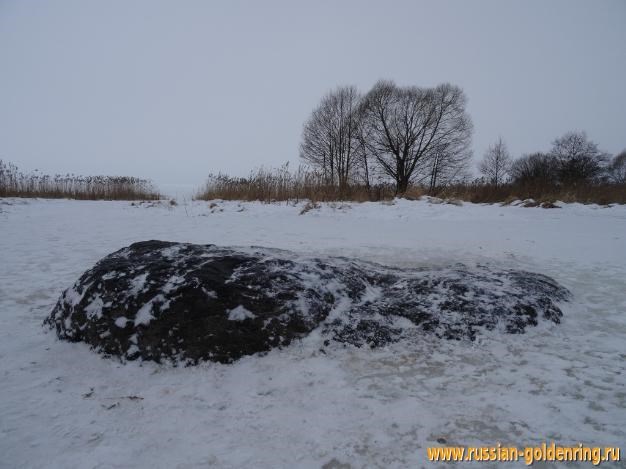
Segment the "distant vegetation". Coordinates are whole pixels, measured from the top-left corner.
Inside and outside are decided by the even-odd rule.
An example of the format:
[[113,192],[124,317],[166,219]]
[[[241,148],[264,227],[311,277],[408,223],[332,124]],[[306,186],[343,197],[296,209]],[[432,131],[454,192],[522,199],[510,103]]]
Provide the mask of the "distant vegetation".
[[364,201],[374,201],[386,199],[392,199],[395,195],[395,186],[390,183],[367,186],[362,183],[351,183],[342,188],[337,185],[329,183],[322,173],[306,166],[300,166],[294,171],[290,171],[289,165],[285,164],[280,168],[270,169],[262,168],[252,171],[248,177],[232,177],[224,174],[210,175],[204,187],[199,190],[195,199],[208,200],[218,199],[231,200],[260,201],[264,202],[308,200],[315,201],[334,201],[341,200]]
[[325,95],[304,125],[300,153],[301,159],[322,175],[326,184],[337,186],[341,194],[347,192],[349,186],[354,184],[370,187],[382,183],[395,185],[394,194],[403,195],[413,186],[425,187],[430,191],[437,187],[468,175],[468,166],[472,155],[470,149],[472,130],[471,118],[466,111],[466,98],[462,88],[449,84],[441,84],[433,88],[401,87],[390,81],[378,81],[370,91],[363,95],[353,86],[340,87]]
[[517,200],[533,199],[537,205],[545,203],[549,204],[558,201],[569,203],[576,202],[587,204],[592,203],[603,205],[615,203],[626,204],[626,184],[607,183],[589,184],[568,187],[560,186],[547,186],[529,183],[525,184],[511,182],[497,186],[492,184],[476,181],[468,183],[452,184],[441,189],[437,195],[442,198],[455,199],[476,203],[507,203]]
[[[248,177],[234,177],[224,174],[210,175],[207,182],[196,194],[196,199],[255,200],[267,202],[292,200],[329,201],[378,201],[397,197],[416,198],[425,194],[474,202],[501,202],[531,198],[538,202],[626,203],[626,150],[613,157],[605,152],[583,132],[569,132],[554,140],[549,150],[513,157],[501,137],[486,150],[478,166],[481,177],[472,177],[471,139],[473,130],[472,121],[466,110],[466,98],[462,89],[449,83],[430,88],[401,87],[390,81],[378,81],[369,92],[362,94],[353,86],[339,87],[325,95],[303,126],[300,154],[303,165],[292,171],[287,164],[277,169],[260,168],[252,171]],[[122,200],[159,199],[160,195],[148,180],[130,177],[57,175],[51,176],[36,173],[23,174],[15,166],[0,161],[0,196]]]
[[626,150],[613,157],[600,150],[595,142],[591,141],[584,132],[569,132],[553,141],[552,148],[547,152],[540,152],[524,155],[517,159],[513,160],[501,138],[487,150],[479,167],[483,177],[470,184],[454,184],[443,189],[448,193],[464,199],[476,202],[505,201],[514,198],[532,198],[538,201],[552,202],[557,201],[607,204],[612,203],[626,203]]
[[364,96],[353,86],[340,87],[326,94],[304,125],[299,154],[305,165],[292,172],[285,166],[276,170],[261,169],[254,171],[246,178],[235,178],[223,174],[212,175],[196,197],[200,199],[226,199],[271,201],[308,199],[312,201],[328,201],[333,200],[374,201],[396,197],[417,197],[423,194],[453,198],[476,202],[506,202],[515,199],[534,199],[539,202],[626,203],[626,150],[614,157],[604,152],[582,132],[569,132],[554,140],[549,151],[523,155],[516,159],[511,156],[502,137],[488,148],[478,166],[481,178],[471,177],[472,154],[470,148],[473,123],[466,111],[466,100],[463,90],[451,84],[442,84],[433,88],[401,87],[389,81],[380,81]]
[[[233,177],[223,174],[209,176],[206,184],[194,197],[200,200],[212,200],[216,199],[271,202],[308,200],[316,202],[337,201],[353,201],[358,202],[390,200],[397,196],[394,183],[378,183],[368,187],[363,184],[351,184],[341,192],[337,186],[325,184],[321,175],[305,167],[301,167],[291,173],[286,165],[277,169],[259,169],[254,171],[247,177]],[[531,181],[521,182],[510,181],[496,185],[481,179],[470,181],[459,181],[438,187],[436,191],[429,192],[427,188],[416,185],[410,186],[401,197],[416,199],[423,195],[433,195],[447,199],[456,199],[477,203],[506,203],[516,200],[534,199],[539,204],[545,202],[573,202],[607,204],[614,203],[626,204],[626,184],[608,181],[599,183],[564,186]]]
[[45,175],[38,172],[30,173],[23,173],[14,165],[0,160],[0,197],[30,197],[53,198],[64,198],[86,200],[154,200],[159,199],[160,195],[150,182],[144,179],[120,176],[79,176],[70,174],[64,175]]

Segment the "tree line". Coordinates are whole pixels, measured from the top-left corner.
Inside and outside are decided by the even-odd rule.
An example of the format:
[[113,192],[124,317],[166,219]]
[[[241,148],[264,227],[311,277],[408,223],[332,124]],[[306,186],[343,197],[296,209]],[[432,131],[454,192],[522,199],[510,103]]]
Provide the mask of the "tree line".
[[609,154],[600,150],[597,144],[589,139],[584,131],[571,131],[554,140],[550,151],[530,153],[513,160],[504,141],[500,137],[496,143],[489,147],[480,163],[479,168],[485,182],[497,186],[504,184],[531,185],[543,187],[574,187],[593,184],[626,184],[626,150],[612,158]]
[[[471,181],[471,141],[473,128],[471,119],[466,110],[467,99],[462,89],[449,83],[427,88],[413,86],[401,87],[390,81],[379,81],[364,95],[353,86],[338,87],[325,95],[304,124],[299,154],[303,161],[320,174],[326,185],[338,187],[339,193],[346,193],[351,185],[364,186],[369,190],[372,185],[390,182],[394,184],[396,195],[403,195],[412,184],[433,193],[446,186]],[[471,183],[499,186],[506,184],[549,186],[559,188],[595,184],[626,184],[626,150],[612,159],[582,132],[569,132],[554,140],[550,151],[529,154],[513,160],[502,137],[489,147],[479,165],[481,177]]]

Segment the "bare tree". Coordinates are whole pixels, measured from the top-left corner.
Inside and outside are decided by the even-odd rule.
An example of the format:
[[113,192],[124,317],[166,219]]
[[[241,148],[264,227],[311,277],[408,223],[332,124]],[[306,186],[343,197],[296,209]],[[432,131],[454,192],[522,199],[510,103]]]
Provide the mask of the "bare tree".
[[452,155],[468,151],[471,138],[472,126],[471,121],[465,110],[466,99],[462,90],[447,83],[428,89],[413,87],[402,88],[389,81],[379,81],[364,98],[361,109],[363,132],[367,137],[362,143],[375,160],[383,173],[395,180],[397,193],[405,193],[409,183],[419,175],[419,169],[428,168],[428,160],[439,155]]
[[356,138],[357,171],[365,185],[369,193],[371,185],[372,171],[372,164],[373,156],[369,150],[367,143],[370,137],[369,130],[363,117],[363,109],[359,107],[358,114]]
[[512,163],[511,158],[506,145],[500,136],[497,142],[489,147],[479,165],[479,170],[487,179],[491,183],[497,186],[505,182],[509,175]]
[[610,177],[612,181],[618,184],[626,184],[626,150],[623,150],[622,152],[615,156],[609,167],[609,171]]
[[345,190],[352,174],[358,163],[357,158],[357,143],[358,118],[357,107],[360,99],[359,94],[355,87],[347,86],[338,88],[324,96],[321,102],[304,126],[300,154],[301,158],[313,166],[321,170],[328,184],[338,184],[341,191]]
[[418,181],[423,184],[428,184],[428,189],[430,194],[435,194],[439,188],[444,187],[449,184],[465,180],[470,176],[469,165],[472,155],[471,151],[468,149],[464,151],[450,151],[446,148],[437,148],[426,161],[425,167],[419,171],[421,177]]
[[588,139],[585,132],[568,132],[553,142],[553,146],[550,153],[558,162],[558,170],[560,182],[566,184],[573,184],[591,182],[603,173],[608,159],[608,155],[598,149],[598,145]]

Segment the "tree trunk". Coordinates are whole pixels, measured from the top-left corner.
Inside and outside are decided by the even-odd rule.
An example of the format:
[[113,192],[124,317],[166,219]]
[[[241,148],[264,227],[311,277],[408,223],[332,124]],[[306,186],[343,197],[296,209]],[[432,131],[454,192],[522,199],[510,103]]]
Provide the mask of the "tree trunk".
[[396,195],[401,195],[405,194],[408,188],[408,184],[409,184],[408,178],[402,177],[404,178],[399,178],[397,181]]

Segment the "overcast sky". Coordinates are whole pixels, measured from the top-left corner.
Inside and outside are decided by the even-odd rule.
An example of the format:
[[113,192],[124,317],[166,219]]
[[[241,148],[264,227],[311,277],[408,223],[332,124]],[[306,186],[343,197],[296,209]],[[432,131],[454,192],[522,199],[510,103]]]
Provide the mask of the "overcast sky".
[[23,169],[86,174],[121,174],[148,177],[160,184],[200,184],[208,173],[222,171],[244,176],[256,165],[276,166],[286,161],[297,164],[302,125],[323,94],[338,85],[353,84],[365,91],[383,77],[404,85],[430,86],[448,81],[464,88],[475,127],[473,142],[475,158],[479,158],[490,143],[502,135],[514,155],[548,149],[552,140],[569,129],[582,129],[605,150],[614,153],[626,148],[626,0],[452,1],[340,1],[336,0],[284,1],[12,1],[0,0],[0,159],[15,163]]

